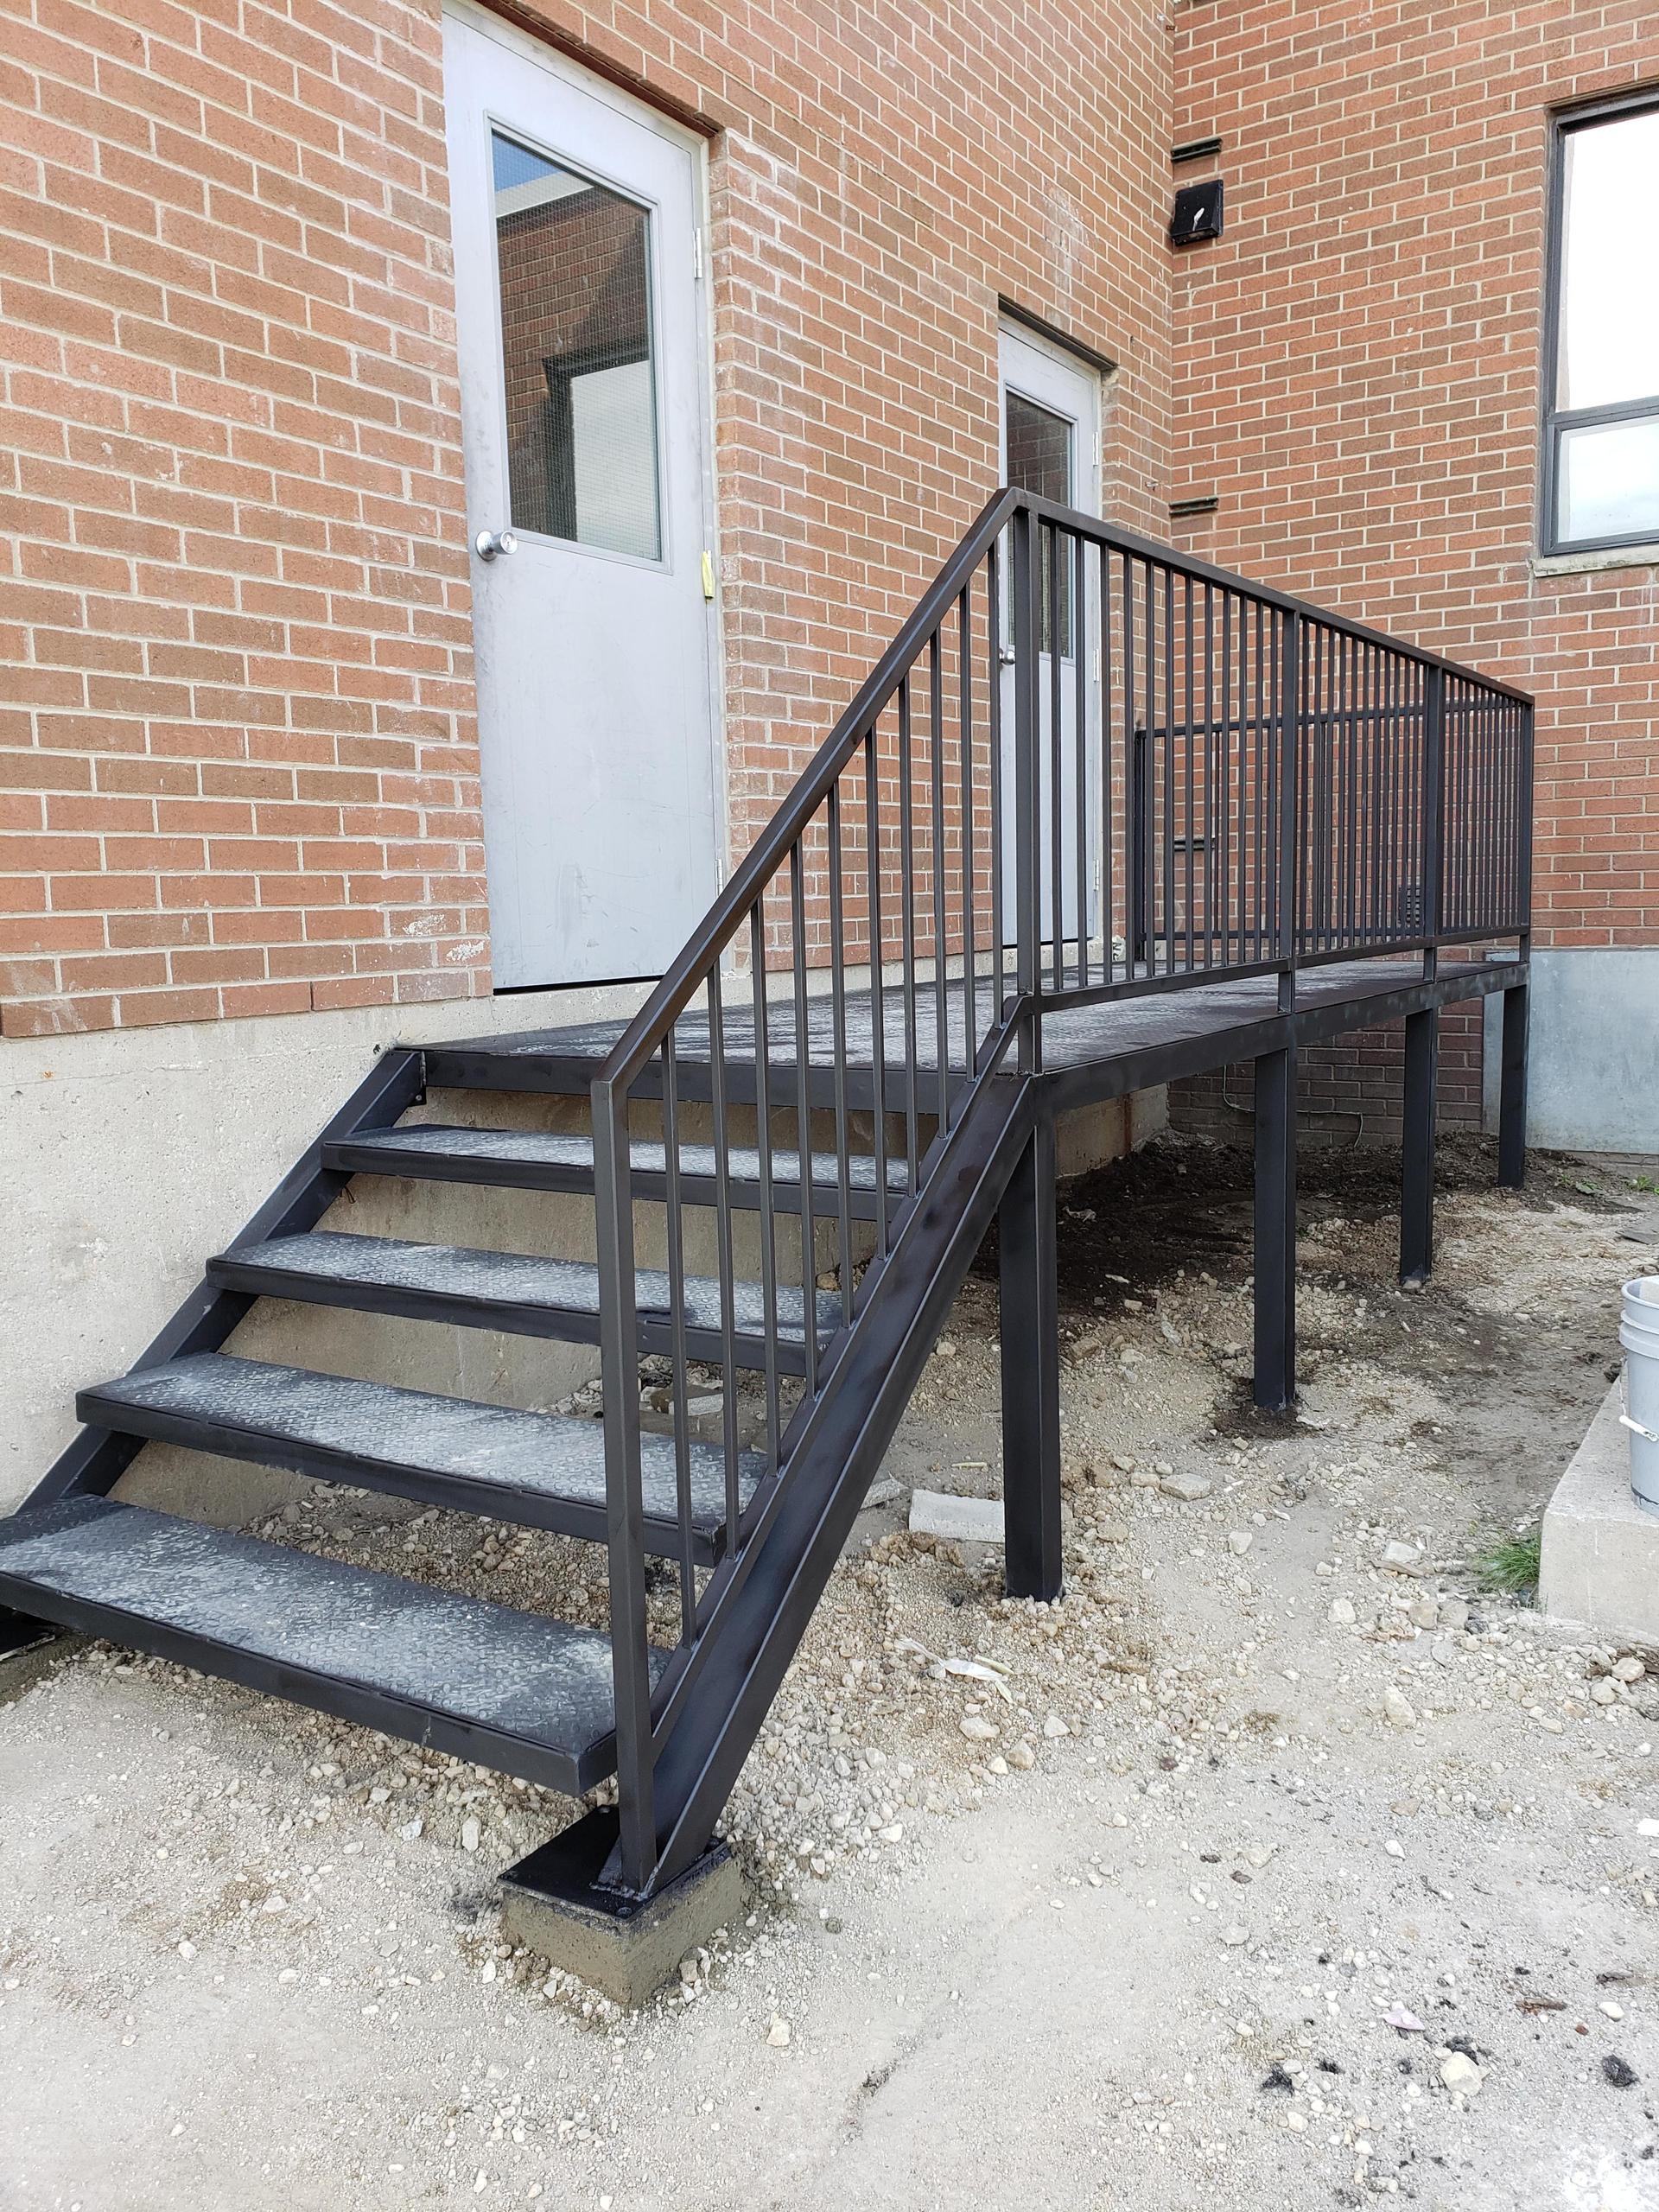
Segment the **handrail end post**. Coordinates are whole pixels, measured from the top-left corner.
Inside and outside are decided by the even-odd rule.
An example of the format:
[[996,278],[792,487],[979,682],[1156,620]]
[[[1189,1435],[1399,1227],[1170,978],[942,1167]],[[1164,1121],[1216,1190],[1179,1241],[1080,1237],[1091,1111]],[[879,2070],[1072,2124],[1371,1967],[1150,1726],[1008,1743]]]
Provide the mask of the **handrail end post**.
[[646,1614],[628,1087],[602,1074],[591,1085],[611,1633],[619,1802],[619,1886],[635,1896],[645,1894],[656,1866],[651,1677]]

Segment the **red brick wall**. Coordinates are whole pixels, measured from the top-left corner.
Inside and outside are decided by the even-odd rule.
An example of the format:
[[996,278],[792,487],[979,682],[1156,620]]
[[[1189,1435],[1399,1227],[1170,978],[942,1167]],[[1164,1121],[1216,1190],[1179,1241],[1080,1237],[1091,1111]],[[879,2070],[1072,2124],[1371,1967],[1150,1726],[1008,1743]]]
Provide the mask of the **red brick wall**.
[[[0,88],[10,155],[0,237],[11,553],[3,651],[17,672],[0,729],[0,1029],[8,1033],[467,992],[487,988],[450,296],[436,0],[268,11],[252,0],[14,0]],[[710,129],[716,426],[733,843],[741,851],[995,480],[997,296],[1004,294],[1120,364],[1105,416],[1107,510],[1143,529],[1162,527],[1168,415],[1169,32],[1155,0],[1067,0],[1015,11],[991,0],[689,10],[681,0],[516,9],[580,56]]]
[[0,1029],[5,1035],[467,994],[487,983],[436,21],[426,8],[173,4],[173,0],[13,0],[0,65],[0,358],[6,375],[0,478],[7,535],[0,625]]
[[[1526,6],[1487,0],[1388,0],[1360,10],[1340,0],[1182,0],[1175,14],[1176,141],[1221,136],[1219,162],[1180,174],[1226,177],[1225,237],[1175,257],[1174,496],[1217,493],[1220,510],[1172,531],[1189,549],[1495,672],[1537,694],[1536,915],[1539,942],[1572,946],[1659,944],[1659,752],[1652,729],[1659,682],[1658,573],[1650,566],[1574,575],[1534,569],[1548,111],[1554,105],[1659,80],[1659,16],[1642,0],[1557,0]],[[1370,1060],[1372,1121],[1382,1062]]]
[[[1402,1130],[1404,1024],[1396,1022],[1303,1049],[1299,1057],[1297,1101],[1305,1140],[1347,1145],[1398,1144]],[[1169,1088],[1169,1115],[1172,1127],[1224,1142],[1247,1145],[1253,1141],[1254,1064],[1245,1062],[1185,1080]],[[1442,1127],[1479,1128],[1482,1117],[1482,1007],[1479,1001],[1461,1001],[1442,1010],[1436,1098],[1438,1121]]]

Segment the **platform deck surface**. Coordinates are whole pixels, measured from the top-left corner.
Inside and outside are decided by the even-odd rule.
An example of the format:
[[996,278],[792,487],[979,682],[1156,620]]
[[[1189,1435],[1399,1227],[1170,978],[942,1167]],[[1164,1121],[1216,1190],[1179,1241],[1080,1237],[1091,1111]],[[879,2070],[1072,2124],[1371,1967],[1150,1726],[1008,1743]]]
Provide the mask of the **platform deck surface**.
[[[1115,1064],[1141,1060],[1175,1046],[1197,1065],[1218,1065],[1229,1059],[1229,1035],[1243,1035],[1278,1014],[1278,977],[1269,974],[1190,982],[1044,1014],[1043,1069],[1051,1077],[1108,1072]],[[1421,957],[1349,960],[1301,969],[1296,979],[1296,1010],[1327,1032],[1364,1027],[1387,1012],[1386,1001],[1423,983]],[[625,1031],[626,1022],[609,1020],[448,1043],[443,1051],[596,1069]],[[958,1076],[965,1072],[969,990],[960,975],[946,978],[942,1003],[931,981],[919,985],[913,1058],[919,1076],[937,1076],[941,1063]],[[1443,999],[1472,996],[1521,981],[1515,963],[1442,957],[1436,982]],[[846,993],[843,1014],[849,1065],[868,1071],[874,1056],[874,994],[867,989]],[[827,991],[807,1001],[805,1046],[816,1077],[833,1064],[836,1008]],[[773,996],[766,1017],[766,1063],[779,1070],[793,1069],[799,1052],[797,1026],[791,1001]],[[890,1078],[907,1064],[905,1007],[899,988],[890,982],[882,994],[882,1057]],[[740,1069],[754,1065],[756,1052],[753,1008],[739,1000],[724,1012],[727,1063]],[[683,1068],[706,1067],[711,1056],[706,1016],[688,1012],[676,1027],[677,1052]],[[976,1037],[982,1038],[990,1023],[992,978],[974,978]]]

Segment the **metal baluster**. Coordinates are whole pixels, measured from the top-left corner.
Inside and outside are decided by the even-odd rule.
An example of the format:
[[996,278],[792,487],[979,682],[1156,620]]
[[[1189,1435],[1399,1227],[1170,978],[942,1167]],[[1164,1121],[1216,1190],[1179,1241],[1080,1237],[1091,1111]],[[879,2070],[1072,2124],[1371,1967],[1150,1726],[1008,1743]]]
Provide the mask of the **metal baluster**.
[[[1105,545],[1099,549],[1099,934],[1102,938],[1102,982],[1117,982],[1117,953],[1113,952],[1113,938],[1117,935],[1117,882],[1113,881],[1113,848],[1117,841],[1117,803],[1113,788],[1117,773],[1113,766],[1113,559]],[[1123,943],[1128,943],[1128,931],[1123,931]]]
[[1494,693],[1486,700],[1491,733],[1491,836],[1493,854],[1491,882],[1490,927],[1496,933],[1507,910],[1506,898],[1508,821],[1506,772],[1508,702]]
[[831,981],[839,1246],[837,1269],[842,1325],[849,1325],[854,1313],[853,1249],[851,1232],[850,1173],[842,837],[840,780],[830,787],[827,800],[830,882]]
[[1321,951],[1330,940],[1330,870],[1332,867],[1332,839],[1330,836],[1330,764],[1332,760],[1332,697],[1336,690],[1330,671],[1331,635],[1321,620],[1307,624],[1307,658],[1313,664],[1307,681],[1307,739],[1314,754],[1305,786],[1310,808],[1306,824],[1312,830],[1311,849],[1302,864],[1312,877],[1312,897],[1307,902],[1307,951]]
[[798,1161],[803,1303],[802,1323],[807,1395],[816,1395],[817,1385],[817,1269],[813,1185],[811,1174],[810,1077],[811,1062],[806,976],[804,872],[801,841],[798,839],[789,850],[795,1028]]
[[874,1105],[873,1118],[878,1253],[884,1260],[889,1248],[890,1234],[887,1146],[887,1105],[885,1083],[885,982],[883,974],[883,929],[880,895],[881,861],[877,721],[873,723],[864,740],[867,883],[871,980],[871,1047]]
[[774,1473],[779,1465],[781,1429],[779,1359],[779,1306],[776,1253],[776,1216],[771,1119],[771,1065],[763,910],[764,892],[749,910],[751,961],[753,980],[753,1043],[755,1073],[757,1142],[760,1165],[760,1260],[763,1308],[766,1414],[768,1462]]
[[1090,974],[1088,948],[1090,892],[1087,750],[1089,737],[1088,688],[1088,635],[1086,580],[1086,540],[1076,531],[1070,536],[1074,556],[1071,597],[1074,612],[1072,627],[1074,689],[1074,834],[1078,958],[1077,986],[1087,989]]
[[963,955],[963,1074],[971,1081],[977,1061],[977,934],[975,918],[976,861],[973,796],[972,634],[971,582],[963,585],[958,599],[958,674],[960,806],[959,842],[961,859],[961,928]]
[[1233,866],[1232,845],[1233,826],[1230,811],[1232,771],[1234,675],[1234,601],[1232,594],[1224,592],[1222,601],[1222,728],[1217,799],[1220,871],[1221,960],[1224,966],[1231,964],[1232,949],[1236,943],[1239,963],[1243,959],[1242,929],[1234,934],[1235,877],[1243,874]]
[[1063,665],[1066,633],[1063,626],[1062,569],[1059,532],[1056,524],[1043,524],[1046,553],[1046,575],[1048,610],[1050,726],[1048,752],[1049,771],[1049,840],[1051,872],[1047,900],[1047,926],[1051,933],[1052,983],[1057,995],[1065,989],[1064,861]]
[[[673,1027],[664,1036],[662,1048],[666,1246],[671,1338],[671,1405],[674,1427],[682,1640],[691,1641],[696,1632],[696,1594],[694,1560],[687,1378],[685,1282],[680,1170],[677,1056]],[[735,1522],[728,1521],[728,1533],[734,1533]]]
[[1371,671],[1370,773],[1371,798],[1369,822],[1370,830],[1370,878],[1368,902],[1368,917],[1370,941],[1376,945],[1383,937],[1382,887],[1387,870],[1384,835],[1387,795],[1386,773],[1386,689],[1389,656],[1380,649],[1373,652]]
[[999,547],[994,539],[987,551],[987,645],[989,768],[991,945],[995,962],[991,1014],[993,1027],[1001,1025],[1006,997],[1006,926],[1004,908],[1002,720],[1002,621]]
[[1138,733],[1135,701],[1137,655],[1135,628],[1135,601],[1131,557],[1125,552],[1122,566],[1123,770],[1125,787],[1124,894],[1125,901],[1125,981],[1134,981],[1136,963],[1141,953],[1141,923],[1145,910],[1145,876],[1146,840],[1142,825],[1146,786],[1144,748]]
[[1403,893],[1414,880],[1417,862],[1413,831],[1413,811],[1415,780],[1415,700],[1416,664],[1402,656],[1395,660],[1394,673],[1395,723],[1394,746],[1398,760],[1393,834],[1394,874],[1402,888],[1396,932],[1403,940],[1414,934]]
[[1196,847],[1197,823],[1195,812],[1197,690],[1194,652],[1194,589],[1192,576],[1183,575],[1184,623],[1184,800],[1185,816],[1184,969],[1189,973],[1195,968]]
[[1255,925],[1252,959],[1258,963],[1263,959],[1273,916],[1269,898],[1270,845],[1268,827],[1274,792],[1271,739],[1268,729],[1272,693],[1272,676],[1268,650],[1273,619],[1267,607],[1258,601],[1255,609],[1254,759],[1252,824]]
[[1014,702],[1016,990],[1030,1012],[1021,1018],[1018,1061],[1022,1073],[1038,1072],[1042,1062],[1041,968],[1041,833],[1039,807],[1040,676],[1039,658],[1041,595],[1039,541],[1029,507],[1015,509],[1011,521]]
[[1357,938],[1356,912],[1357,887],[1357,750],[1358,732],[1359,658],[1357,640],[1344,635],[1342,641],[1342,799],[1338,830],[1342,841],[1343,856],[1338,944],[1351,950]]
[[[1214,968],[1214,939],[1217,936],[1217,909],[1214,906],[1214,878],[1217,873],[1217,829],[1220,812],[1217,808],[1217,776],[1214,772],[1214,749],[1217,746],[1217,729],[1214,726],[1214,592],[1207,581],[1204,588],[1204,965]],[[1225,942],[1225,918],[1229,915],[1224,901],[1220,918],[1224,930],[1220,957],[1229,957]],[[1220,785],[1225,790],[1225,776]]]
[[941,630],[936,627],[929,641],[929,699],[930,837],[931,861],[931,920],[933,942],[938,1132],[942,1135],[950,1125],[950,1089],[948,942],[945,893],[945,847],[943,659]]
[[1426,978],[1434,976],[1438,965],[1437,939],[1442,926],[1446,773],[1443,675],[1440,668],[1430,665],[1423,669],[1424,740],[1422,867]]
[[1376,649],[1368,644],[1362,648],[1361,776],[1360,780],[1361,809],[1359,868],[1360,884],[1357,925],[1362,944],[1368,948],[1375,944],[1375,887],[1377,881],[1376,759],[1378,712],[1377,692],[1379,662]]
[[1176,873],[1174,860],[1174,830],[1177,818],[1175,737],[1177,701],[1174,610],[1175,596],[1173,574],[1166,567],[1161,572],[1164,620],[1163,817],[1161,843],[1164,899],[1165,973],[1174,972],[1176,928],[1175,919]]
[[900,893],[902,948],[902,1006],[906,1061],[906,1112],[908,1189],[913,1194],[918,1185],[918,1126],[913,811],[910,684],[908,673],[899,681],[898,698],[899,740]]
[[718,1262],[727,1528],[735,1530],[741,1510],[737,1440],[737,1376],[734,1310],[735,1291],[730,1195],[728,1084],[720,959],[717,955],[710,967],[708,982],[715,1182],[716,1250]]
[[1304,649],[1300,616],[1287,610],[1280,616],[1280,696],[1276,775],[1277,854],[1274,865],[1277,957],[1281,965],[1280,1006],[1284,1012],[1294,1007],[1295,975],[1301,936],[1297,856],[1300,844],[1301,731],[1303,723]]

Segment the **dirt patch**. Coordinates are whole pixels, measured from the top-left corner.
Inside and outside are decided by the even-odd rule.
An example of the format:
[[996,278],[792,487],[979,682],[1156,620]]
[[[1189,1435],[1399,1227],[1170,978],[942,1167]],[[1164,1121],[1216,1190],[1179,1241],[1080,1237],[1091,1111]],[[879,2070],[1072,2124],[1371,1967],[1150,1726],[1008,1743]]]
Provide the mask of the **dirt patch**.
[[[1483,1147],[1446,1147],[1437,1275],[1420,1294],[1395,1283],[1393,1165],[1364,1154],[1311,1157],[1300,1209],[1302,1396],[1295,1419],[1263,1424],[1243,1404],[1250,1323],[1248,1162],[1172,1142],[1068,1190],[1062,1228],[1066,1599],[1050,1608],[1007,1602],[996,1554],[911,1538],[901,1524],[911,1485],[996,1494],[1001,1480],[994,1251],[968,1283],[884,1470],[892,1498],[865,1515],[734,1796],[729,1825],[758,1891],[753,1918],[685,1962],[678,1990],[626,2019],[501,1939],[492,1876],[572,1815],[568,1802],[172,1669],[93,1647],[0,1716],[0,2200],[112,2212],[541,2203],[637,2209],[1025,2203],[1325,2207],[1399,2196],[1442,2212],[1659,2206],[1656,1845],[1659,1695],[1645,1656],[1580,1639],[1480,1590],[1474,1564],[1490,1534],[1535,1518],[1601,1392],[1616,1349],[1616,1286],[1644,1256],[1622,1233],[1649,1200],[1630,1179],[1556,1162],[1522,1196],[1495,1192]],[[318,1486],[266,1533],[580,1621],[604,1618],[603,1561],[594,1549]]]

